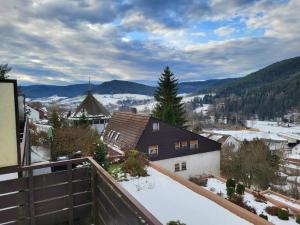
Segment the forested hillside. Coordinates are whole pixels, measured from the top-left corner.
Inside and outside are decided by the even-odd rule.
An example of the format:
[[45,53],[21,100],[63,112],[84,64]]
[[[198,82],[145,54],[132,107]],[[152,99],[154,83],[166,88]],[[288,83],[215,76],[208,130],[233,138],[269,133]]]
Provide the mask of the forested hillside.
[[289,110],[297,108],[300,109],[300,57],[296,57],[278,62],[260,70],[238,79],[228,84],[223,85],[216,90],[217,94],[216,98],[224,98],[225,108],[223,109],[225,113],[239,113],[248,117],[257,114],[262,119],[269,119],[282,116]]

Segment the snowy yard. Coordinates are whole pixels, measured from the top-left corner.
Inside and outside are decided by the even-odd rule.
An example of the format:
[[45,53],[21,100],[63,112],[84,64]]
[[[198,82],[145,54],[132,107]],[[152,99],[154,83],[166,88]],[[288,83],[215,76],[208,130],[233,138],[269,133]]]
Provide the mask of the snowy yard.
[[247,120],[247,126],[253,128],[257,129],[263,132],[271,133],[276,134],[281,133],[296,134],[300,134],[300,126],[295,126],[291,125],[290,127],[280,126],[279,126],[277,122],[265,121],[261,121]]
[[119,183],[131,194],[162,223],[165,224],[172,220],[178,220],[189,225],[197,225],[201,224],[210,225],[222,224],[231,225],[235,225],[252,224],[241,218],[224,208],[210,200],[194,192],[165,175],[152,168],[148,168],[148,173],[150,176],[137,179],[138,178],[130,178],[129,181],[123,181]]
[[[262,213],[268,216],[268,220],[274,224],[277,225],[289,225],[296,224],[295,219],[291,218],[287,221],[281,220],[278,217],[269,215],[264,209],[268,206],[274,206],[273,204],[267,201],[266,203],[259,202],[255,201],[255,197],[252,194],[245,192],[244,197],[244,199],[247,203],[249,205],[256,209],[256,211],[258,215]],[[207,184],[204,188],[216,194],[221,192],[223,193],[223,197],[227,197],[226,192],[226,184],[223,182],[215,178],[209,178],[207,182]]]

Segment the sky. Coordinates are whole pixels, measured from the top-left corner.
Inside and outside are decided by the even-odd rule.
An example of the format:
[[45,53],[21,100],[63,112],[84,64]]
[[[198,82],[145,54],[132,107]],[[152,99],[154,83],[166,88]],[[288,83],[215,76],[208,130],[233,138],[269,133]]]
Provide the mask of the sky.
[[143,83],[155,83],[165,67],[169,66],[180,82],[189,81],[215,79],[242,76],[275,62],[300,55],[300,0],[197,0],[109,0],[105,1],[91,0],[75,0],[71,1],[63,0],[0,0],[0,64],[9,64],[12,68],[10,77],[18,80],[18,84],[50,84],[63,85],[88,82],[89,77],[94,84],[115,79],[139,81]]

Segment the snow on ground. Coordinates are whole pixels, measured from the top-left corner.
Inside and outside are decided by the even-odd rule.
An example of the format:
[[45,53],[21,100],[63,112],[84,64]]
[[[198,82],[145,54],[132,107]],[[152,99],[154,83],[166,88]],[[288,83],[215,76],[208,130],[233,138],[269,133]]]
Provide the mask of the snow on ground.
[[282,141],[286,141],[287,140],[275,134],[271,133],[262,132],[258,131],[240,130],[212,130],[213,133],[226,135],[230,135],[237,139],[241,141],[246,140],[250,141],[256,138],[262,139]]
[[283,203],[287,205],[295,208],[300,209],[300,205],[298,203],[290,201],[279,196],[275,195],[271,193],[267,193],[266,195],[271,198],[275,200]]
[[299,125],[295,126],[294,125],[290,125],[290,127],[282,126],[278,125],[278,123],[277,122],[265,121],[261,121],[247,120],[247,127],[249,127],[257,129],[264,132],[267,132],[276,134],[281,133],[296,134],[300,134],[300,127]]
[[179,220],[188,225],[197,225],[201,224],[210,225],[222,224],[231,225],[235,225],[252,224],[232,213],[219,205],[200,195],[194,192],[165,175],[152,168],[148,168],[148,172],[150,176],[139,178],[132,178],[128,181],[123,181],[119,183],[132,195],[147,209],[162,223],[165,224],[172,220]]
[[[94,97],[105,106],[112,105],[121,106],[118,101],[137,101],[138,103],[131,106],[137,108],[137,112],[142,112],[147,110],[151,111],[154,107],[156,103],[153,96],[144,95],[138,94],[132,94],[127,93],[123,94],[94,94]],[[84,95],[70,98],[64,97],[54,96],[45,98],[29,99],[26,100],[31,101],[39,101],[46,105],[55,102],[64,105],[68,105],[74,107],[78,106],[84,99],[86,96]],[[190,102],[196,97],[202,98],[206,95],[202,94],[197,95],[183,94],[178,95],[184,98],[181,100],[185,103]],[[199,107],[194,111],[198,113],[202,112],[205,113],[210,105],[208,104],[204,104],[203,107]]]
[[[246,201],[248,205],[249,205],[255,208],[258,215],[262,213],[268,216],[268,220],[274,224],[277,225],[290,225],[295,224],[295,220],[291,217],[288,221],[280,220],[278,217],[269,215],[265,212],[265,208],[268,206],[274,206],[273,204],[267,201],[267,203],[255,202],[255,198],[252,194],[245,192],[244,197],[244,201]],[[207,184],[204,188],[216,194],[222,192],[224,195],[224,197],[227,197],[226,192],[226,184],[223,182],[215,178],[209,178],[207,182]]]
[[203,113],[205,115],[207,112],[210,106],[210,104],[203,104],[203,106],[200,106],[195,109],[194,112],[199,113]]

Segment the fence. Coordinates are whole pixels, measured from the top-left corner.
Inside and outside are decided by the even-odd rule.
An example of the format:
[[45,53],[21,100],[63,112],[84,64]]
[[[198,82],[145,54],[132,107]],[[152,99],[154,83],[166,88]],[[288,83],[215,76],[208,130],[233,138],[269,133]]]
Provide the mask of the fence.
[[[0,182],[0,224],[11,225],[23,224],[26,225],[52,225],[66,223],[70,225],[79,223],[85,220],[85,224],[92,223],[98,225],[119,225],[139,225],[143,224],[154,225],[162,224],[139,203],[124,189],[101,167],[92,158],[82,158],[76,159],[24,167],[0,171],[0,173],[21,173],[24,175],[18,178]],[[51,167],[51,171],[45,169],[45,174],[34,176],[34,170],[41,170]]]

